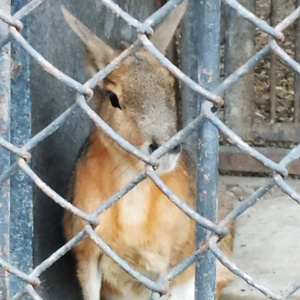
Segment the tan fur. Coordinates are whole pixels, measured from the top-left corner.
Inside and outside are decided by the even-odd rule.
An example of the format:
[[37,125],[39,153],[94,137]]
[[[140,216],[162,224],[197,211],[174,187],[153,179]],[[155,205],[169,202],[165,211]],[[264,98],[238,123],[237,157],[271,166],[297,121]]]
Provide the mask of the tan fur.
[[[155,185],[150,179],[145,179],[110,208],[99,215],[99,224],[95,229],[97,234],[120,256],[141,273],[155,280],[186,258],[195,250],[195,223],[173,204],[168,199]],[[176,133],[176,113],[173,76],[154,58],[146,50],[140,50],[135,55],[130,57],[117,69],[109,74],[98,87],[95,93],[95,111],[116,131],[134,145],[147,153],[154,141],[159,145],[167,141]],[[122,149],[105,135],[95,125],[78,159],[70,186],[68,198],[76,207],[90,214],[111,196],[127,184],[140,172],[144,170],[145,164]],[[99,292],[101,288],[101,300],[145,300],[150,296],[150,291],[131,277],[107,256],[99,248],[91,239],[85,238],[73,249],[77,262],[77,271],[85,300],[99,300]],[[184,156],[170,153],[170,158],[166,159],[167,165],[174,160],[174,168],[171,163],[170,171],[162,169],[160,176],[168,187],[191,207],[195,209],[195,182],[188,170]],[[91,33],[92,38],[88,40],[89,30],[63,8],[67,21],[84,43],[88,53],[87,68],[93,74],[119,53],[106,45]],[[66,211],[63,220],[64,235],[68,241],[86,225],[81,219]],[[171,282],[171,286],[179,286],[190,280],[194,274],[193,265]],[[230,274],[218,265],[218,298],[221,288],[231,280]],[[121,108],[112,107],[109,98],[112,92],[117,96]],[[232,241],[230,236],[222,245],[226,252],[230,254]],[[165,27],[166,33],[159,29],[160,34],[174,32],[174,28]],[[168,43],[164,40],[162,45],[157,46],[163,53]],[[172,26],[176,28],[183,13],[178,13],[178,18]]]

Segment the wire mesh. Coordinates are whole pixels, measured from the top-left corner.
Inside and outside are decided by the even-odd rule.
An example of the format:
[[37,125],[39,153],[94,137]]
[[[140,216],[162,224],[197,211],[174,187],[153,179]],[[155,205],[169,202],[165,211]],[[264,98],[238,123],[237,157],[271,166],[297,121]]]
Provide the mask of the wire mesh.
[[[228,232],[226,226],[252,206],[265,194],[276,185],[299,204],[300,196],[285,180],[288,174],[287,165],[300,157],[300,144],[278,163],[271,160],[250,146],[222,122],[212,111],[213,107],[223,105],[222,94],[236,82],[254,68],[268,54],[272,52],[279,56],[286,64],[300,75],[300,65],[281,48],[278,44],[284,37],[283,31],[300,17],[300,6],[277,25],[273,27],[257,17],[234,0],[223,0],[225,4],[233,8],[244,18],[269,35],[270,39],[269,43],[229,76],[212,91],[205,88],[187,76],[174,65],[161,53],[156,49],[149,38],[153,31],[152,27],[161,21],[181,0],[171,0],[143,22],[138,21],[118,6],[112,1],[106,0],[100,1],[130,25],[136,28],[139,38],[103,69],[83,84],[68,76],[54,66],[32,47],[22,35],[23,25],[21,19],[29,14],[41,4],[44,0],[32,0],[13,15],[0,8],[0,20],[8,25],[8,32],[1,37],[0,44],[2,48],[12,40],[16,41],[44,70],[71,88],[77,93],[76,102],[39,133],[27,141],[20,147],[8,142],[5,137],[0,137],[0,146],[14,154],[18,157],[17,162],[2,172],[0,179],[2,183],[20,169],[24,171],[38,187],[56,203],[80,218],[86,222],[85,228],[72,239],[37,266],[28,274],[21,271],[11,263],[0,257],[0,266],[24,281],[24,290],[15,295],[12,299],[21,299],[27,294],[34,299],[42,299],[36,288],[41,284],[40,275],[51,266],[84,238],[88,236],[110,257],[127,272],[137,280],[153,291],[151,299],[155,299],[161,294],[166,293],[168,282],[182,272],[196,260],[198,256],[203,254],[210,250],[222,264],[270,299],[287,299],[300,289],[300,283],[289,286],[281,293],[271,290],[266,286],[260,283],[232,262],[218,247],[218,243]],[[149,166],[157,166],[160,157],[182,142],[202,124],[207,121],[217,128],[219,132],[226,136],[229,142],[253,157],[273,172],[273,177],[269,182],[243,201],[222,220],[218,224],[203,217],[192,209],[169,189],[151,167],[147,167],[145,170],[93,212],[89,214],[78,209],[57,193],[42,180],[32,169],[29,165],[32,149],[62,126],[73,111],[78,106],[113,140],[125,150],[143,161]],[[151,154],[145,155],[138,149],[125,140],[106,124],[90,107],[87,103],[93,95],[93,88],[111,72],[117,68],[129,56],[135,53],[140,47],[144,47],[165,67],[184,84],[197,93],[202,96],[201,113],[167,142]],[[163,193],[178,207],[187,215],[202,226],[211,231],[211,234],[191,256],[172,269],[157,281],[151,280],[133,268],[107,245],[95,232],[93,228],[98,224],[98,216],[116,202],[129,191],[146,178],[150,178]]]

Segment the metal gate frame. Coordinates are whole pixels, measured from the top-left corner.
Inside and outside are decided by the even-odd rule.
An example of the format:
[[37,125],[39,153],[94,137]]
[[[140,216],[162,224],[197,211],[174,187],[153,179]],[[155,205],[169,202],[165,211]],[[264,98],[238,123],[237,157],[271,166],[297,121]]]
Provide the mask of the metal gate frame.
[[[6,45],[0,53],[0,68],[1,72],[0,89],[0,133],[2,138],[0,145],[5,146],[0,148],[0,170],[7,170],[14,161],[16,154],[28,160],[30,156],[27,152],[18,148],[23,146],[24,142],[30,139],[31,135],[31,112],[29,84],[29,56],[20,51],[20,46],[17,42],[13,41]],[[0,226],[0,259],[4,259],[9,262],[14,262],[14,267],[22,270],[28,273],[33,267],[33,255],[32,251],[33,231],[32,191],[30,179],[24,173],[19,170],[12,176],[4,181],[0,188],[0,213],[1,217]],[[8,274],[4,269],[0,269],[1,274],[0,279],[0,298],[5,299],[18,292],[23,285],[23,281],[19,278]],[[7,11],[16,12],[23,7],[26,1],[20,0],[11,4],[10,1],[0,0],[0,10]],[[5,38],[8,33],[8,29],[3,22],[0,22],[0,32],[1,42],[5,43]],[[22,33],[26,39],[28,32],[24,27]],[[27,22],[25,18],[22,25],[26,26]]]

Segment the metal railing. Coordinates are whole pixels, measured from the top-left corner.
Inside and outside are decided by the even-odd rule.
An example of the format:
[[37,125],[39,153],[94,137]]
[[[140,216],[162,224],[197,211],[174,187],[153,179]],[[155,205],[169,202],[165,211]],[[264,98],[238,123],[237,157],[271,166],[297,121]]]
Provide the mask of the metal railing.
[[[40,275],[84,238],[88,236],[109,256],[127,272],[137,280],[153,291],[151,299],[156,299],[166,292],[167,284],[196,260],[199,265],[196,278],[204,278],[201,274],[206,267],[213,268],[213,264],[204,265],[208,259],[201,259],[209,252],[232,272],[243,279],[249,284],[271,299],[287,299],[300,288],[300,281],[288,287],[281,293],[272,290],[260,283],[232,262],[218,247],[218,243],[227,233],[226,225],[237,218],[276,185],[300,205],[300,195],[284,181],[288,174],[287,165],[300,157],[300,144],[278,163],[271,160],[250,146],[222,122],[215,113],[215,108],[224,104],[222,97],[225,91],[256,66],[267,55],[272,52],[277,55],[296,72],[300,75],[300,65],[283,50],[278,44],[284,37],[283,31],[300,17],[300,6],[274,28],[257,17],[234,0],[224,0],[225,4],[237,11],[240,15],[270,36],[270,42],[236,70],[221,83],[217,82],[219,65],[217,51],[207,56],[207,52],[219,42],[214,35],[205,35],[205,42],[197,44],[200,54],[197,68],[199,76],[205,67],[217,72],[213,83],[201,76],[200,84],[182,72],[157,50],[149,38],[152,33],[152,26],[159,23],[181,0],[171,0],[143,22],[136,20],[110,0],[100,1],[138,31],[138,39],[103,69],[83,84],[68,76],[54,66],[32,47],[22,35],[22,19],[29,14],[44,1],[40,0],[33,0],[12,15],[5,9],[5,5],[0,7],[0,26],[2,55],[0,61],[1,72],[0,93],[1,113],[0,134],[4,133],[0,140],[0,146],[16,156],[16,162],[9,165],[9,160],[1,160],[0,164],[3,168],[0,178],[2,197],[6,192],[7,180],[20,168],[46,195],[63,208],[71,212],[86,222],[85,228],[72,239],[29,272],[24,272],[17,268],[14,261],[9,262],[0,254],[0,269],[7,271],[24,281],[24,289],[19,291],[12,299],[20,299],[28,294],[34,299],[42,299],[38,292],[38,288],[41,284]],[[166,143],[150,155],[145,155],[112,130],[90,107],[87,103],[93,95],[93,88],[128,57],[137,51],[141,46],[145,48],[177,78],[198,95],[198,115]],[[108,136],[124,149],[145,162],[149,167],[105,202],[92,213],[88,214],[75,207],[44,182],[33,170],[29,164],[32,149],[63,125],[76,107],[80,107]],[[149,177],[170,200],[201,227],[205,228],[205,233],[198,237],[202,242],[192,255],[155,282],[135,270],[115,252],[92,229],[98,222],[98,215],[110,207],[140,182]],[[11,41],[16,42],[47,72],[77,92],[75,103],[40,132],[19,146],[10,142],[6,134],[9,123],[9,89],[10,79],[8,74],[1,71],[9,68],[3,56],[10,56],[7,44]],[[243,201],[222,220],[217,224],[214,219],[215,192],[217,183],[218,131],[223,134],[231,144],[250,155],[274,173],[272,179]],[[199,211],[192,210],[168,188],[150,166],[156,166],[160,157],[180,143],[197,129],[202,146],[199,152],[198,171],[198,190],[209,190],[206,200],[213,204],[207,211],[198,204]],[[214,15],[218,21],[221,11],[219,1],[201,1],[201,5],[196,1],[190,0],[190,12],[194,10],[194,16],[201,12],[203,17],[197,21],[204,35]],[[200,286],[196,299],[212,299],[214,288],[214,271],[206,281],[196,282]],[[212,182],[205,184],[201,177],[200,167],[211,174]],[[214,24],[214,33],[219,31],[220,21]],[[0,249],[6,241],[0,237]],[[213,154],[207,157],[207,149]],[[207,293],[208,287],[212,293]],[[198,202],[204,200],[199,198]]]

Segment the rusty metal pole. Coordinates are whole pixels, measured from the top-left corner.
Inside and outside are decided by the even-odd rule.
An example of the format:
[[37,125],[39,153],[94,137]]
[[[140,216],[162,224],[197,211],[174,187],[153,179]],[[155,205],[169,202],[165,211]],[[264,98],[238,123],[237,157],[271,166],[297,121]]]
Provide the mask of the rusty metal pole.
[[[10,45],[7,45],[0,50],[0,137],[9,141],[10,137],[10,66],[11,62],[10,57]],[[9,260],[9,234],[10,192],[10,180],[8,179],[0,183],[0,214],[1,218],[0,225],[0,257]],[[0,267],[0,299],[4,300],[8,299],[9,281],[9,274],[5,269]],[[10,163],[10,152],[0,146],[0,168],[1,172],[9,167]],[[8,25],[0,21],[0,40],[8,34]],[[5,12],[10,12],[10,0],[0,0],[0,7]]]
[[[211,91],[218,85],[219,81],[220,43],[221,4],[219,0],[207,0],[201,1],[193,0],[189,0],[189,3],[183,26],[182,55],[182,68],[185,73],[193,79]],[[214,221],[216,218],[216,199],[218,175],[218,132],[214,126],[209,122],[205,121],[198,130],[198,134],[192,134],[188,141],[190,153],[197,164],[197,210],[200,214],[209,219]],[[215,277],[216,273],[215,264],[215,259],[210,251],[204,256],[199,258],[196,264],[195,297],[196,300],[210,300],[215,299]],[[183,87],[182,116],[183,125],[187,124],[199,114],[201,109],[201,103],[206,100],[185,87]],[[198,245],[207,238],[209,232],[200,226],[197,226],[196,239]]]
[[[220,66],[220,39],[221,17],[221,5],[220,0],[213,0],[195,1],[191,2],[196,6],[194,19],[197,24],[197,33],[198,37],[196,42],[198,47],[197,70],[197,77],[199,83],[206,88],[211,91],[219,84]],[[218,171],[219,141],[219,137],[218,130],[206,119],[198,130],[198,137],[197,148],[198,152],[197,171],[197,211],[203,216],[212,221],[216,221],[217,195]],[[195,299],[200,300],[211,300],[215,299],[216,272],[215,257],[211,252],[208,252],[199,258],[196,263],[196,284]],[[210,232],[198,224],[196,227],[196,244],[199,245],[208,238]],[[206,100],[202,96],[198,96],[197,107],[198,105],[198,115],[201,111],[202,105]],[[217,113],[216,109],[212,109]]]
[[[33,267],[33,209],[32,184],[30,179],[25,175],[23,171],[19,170],[10,179],[10,222],[9,226],[10,234],[9,240],[10,248],[10,260],[17,267],[25,272],[29,272]],[[30,58],[16,41],[11,40],[11,81],[10,128],[10,142],[16,146],[20,147],[31,138],[31,125],[32,121],[31,116],[30,79],[29,69],[30,63]],[[14,275],[10,275],[9,284],[9,300],[14,294],[18,293],[25,283]],[[13,14],[26,4],[28,0],[11,0],[11,13]],[[22,36],[28,40],[27,18],[22,18],[22,22],[24,26],[22,30]],[[11,153],[11,164],[15,162],[16,156]]]
[[[25,272],[29,272],[33,266],[33,256],[32,241],[33,233],[32,200],[31,182],[22,171],[19,171],[8,179],[0,183],[0,257],[6,261],[11,263],[16,267]],[[16,146],[21,146],[31,137],[31,111],[29,91],[29,58],[27,54],[20,49],[20,45],[13,40],[0,50],[0,137]],[[5,269],[0,267],[0,299],[3,300],[9,299],[24,286],[24,282],[18,277],[8,273]],[[0,173],[10,168],[11,163],[15,163],[16,155],[1,147],[0,148]],[[17,1],[0,0],[0,6],[2,10],[8,14],[12,14],[25,4],[25,0]],[[8,33],[8,25],[0,21],[0,45],[2,40],[5,39]],[[22,35],[27,39],[27,28],[22,29]],[[26,19],[23,19],[23,24],[26,24]]]

